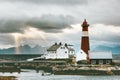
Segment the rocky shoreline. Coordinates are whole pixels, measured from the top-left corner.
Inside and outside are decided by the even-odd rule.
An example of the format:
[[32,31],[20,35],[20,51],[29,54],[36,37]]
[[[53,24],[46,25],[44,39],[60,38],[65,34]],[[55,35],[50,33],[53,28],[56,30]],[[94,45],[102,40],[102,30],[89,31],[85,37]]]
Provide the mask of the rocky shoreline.
[[53,74],[56,75],[120,75],[120,70],[107,71],[99,70],[61,70],[57,71],[54,71]]
[[0,76],[0,80],[16,80],[16,77],[14,76]]
[[21,72],[20,68],[15,67],[11,66],[6,66],[4,67],[0,67],[0,72],[4,73],[5,72],[10,72],[11,73],[16,72],[20,73]]
[[51,71],[52,74],[57,75],[120,75],[120,67],[118,66],[104,65],[89,65],[83,66],[85,65],[81,66],[54,66]]
[[43,65],[35,67],[25,66],[18,69],[16,67],[16,69],[13,67],[6,67],[2,68],[1,66],[0,71],[1,72],[12,72],[10,73],[15,72],[19,72],[19,73],[23,71],[20,69],[29,69],[36,70],[37,73],[41,70],[45,71],[43,72],[48,72],[55,75],[120,75],[120,66],[114,65],[88,65],[84,64],[82,65],[75,65],[77,66],[73,65]]

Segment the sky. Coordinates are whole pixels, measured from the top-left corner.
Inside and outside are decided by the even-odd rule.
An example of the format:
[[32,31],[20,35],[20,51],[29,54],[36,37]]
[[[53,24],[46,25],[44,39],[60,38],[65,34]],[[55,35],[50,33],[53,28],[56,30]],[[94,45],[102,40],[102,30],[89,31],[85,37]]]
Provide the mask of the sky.
[[0,49],[6,49],[12,47],[17,47],[23,45],[27,45],[33,46],[37,45],[44,46],[49,46],[56,42],[60,42],[67,43],[75,45],[75,49],[78,50],[80,49],[82,29],[81,25],[84,19],[86,19],[90,26],[89,25],[89,29],[90,45],[92,50],[93,50],[100,46],[108,46],[112,48],[119,47],[120,49],[120,10],[119,3],[120,5],[120,0],[69,0],[0,0]]

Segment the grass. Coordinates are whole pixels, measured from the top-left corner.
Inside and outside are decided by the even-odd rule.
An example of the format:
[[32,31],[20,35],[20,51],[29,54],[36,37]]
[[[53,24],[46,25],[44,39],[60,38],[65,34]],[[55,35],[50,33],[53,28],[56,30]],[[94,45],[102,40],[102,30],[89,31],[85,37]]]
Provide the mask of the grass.
[[106,73],[108,72],[105,71],[95,70],[61,70],[59,71],[54,71],[53,73],[57,75],[106,75],[110,75]]

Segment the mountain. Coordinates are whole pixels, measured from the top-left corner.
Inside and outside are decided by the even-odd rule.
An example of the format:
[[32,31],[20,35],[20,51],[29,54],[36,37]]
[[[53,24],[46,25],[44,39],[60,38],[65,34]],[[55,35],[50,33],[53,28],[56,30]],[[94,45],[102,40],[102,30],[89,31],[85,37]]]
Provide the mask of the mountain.
[[[20,46],[19,49],[19,54],[42,54],[46,51],[47,47],[43,47],[39,46],[38,45],[33,47],[28,45],[23,45],[25,46]],[[117,46],[112,47],[110,46],[100,45],[94,48],[91,48],[91,51],[110,51],[114,54],[120,54],[120,46],[119,45]],[[4,49],[0,49],[0,54],[16,54],[16,48],[14,47],[10,47],[12,48]],[[80,50],[80,45],[75,45],[74,47],[76,51],[76,52]]]
[[[111,51],[113,55],[114,54],[120,54],[120,45],[113,46],[111,47],[112,46],[99,45],[98,46],[94,47],[96,46],[91,46],[90,49],[90,51]],[[77,53],[79,51],[81,47],[80,46],[82,45],[78,44],[76,44],[75,43],[74,48],[76,51]]]
[[95,47],[93,51],[110,51],[114,54],[120,54],[120,46],[108,47],[110,46],[99,45],[101,46],[97,46],[96,49]]
[[[21,54],[43,54],[45,52],[46,48],[44,47],[38,46],[38,45],[34,47],[30,47],[29,45],[23,45],[25,46],[20,46],[19,48],[19,52],[18,53]],[[0,49],[0,54],[17,54],[16,52],[16,48],[14,47],[6,49]]]

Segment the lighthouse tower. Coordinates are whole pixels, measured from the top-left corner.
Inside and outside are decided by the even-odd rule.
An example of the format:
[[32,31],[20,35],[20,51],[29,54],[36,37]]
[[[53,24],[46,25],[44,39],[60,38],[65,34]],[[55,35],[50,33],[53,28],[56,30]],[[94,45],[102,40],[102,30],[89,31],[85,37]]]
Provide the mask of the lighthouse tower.
[[82,26],[82,32],[81,45],[81,49],[86,53],[87,57],[85,58],[87,58],[87,62],[90,63],[89,52],[90,48],[89,45],[89,41],[88,28],[89,24],[85,21],[87,20],[85,19],[81,26]]

